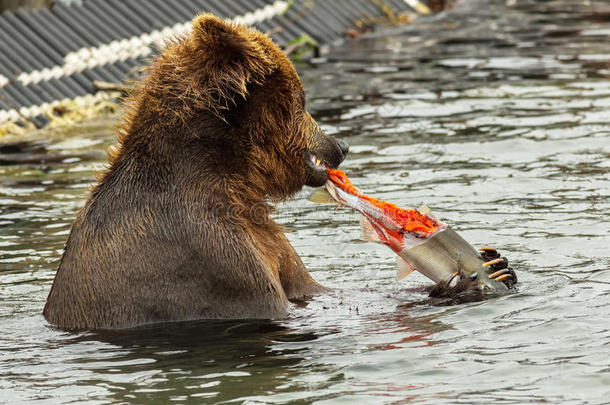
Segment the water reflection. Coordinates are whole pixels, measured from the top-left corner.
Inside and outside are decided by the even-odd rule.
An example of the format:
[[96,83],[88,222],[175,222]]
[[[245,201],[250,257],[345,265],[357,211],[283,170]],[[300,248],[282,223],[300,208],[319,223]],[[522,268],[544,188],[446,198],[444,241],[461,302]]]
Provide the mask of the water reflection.
[[109,391],[108,398],[118,401],[130,400],[139,403],[166,403],[171,400],[178,400],[214,397],[217,401],[227,400],[237,396],[265,394],[290,379],[290,368],[301,361],[298,349],[287,349],[275,354],[271,349],[275,342],[307,341],[316,340],[315,334],[294,332],[276,323],[259,321],[219,322],[196,322],[159,325],[119,331],[106,331],[90,333],[70,339],[69,343],[84,346],[91,345],[104,348],[97,355],[79,359],[77,366],[94,373],[97,386],[101,380]]

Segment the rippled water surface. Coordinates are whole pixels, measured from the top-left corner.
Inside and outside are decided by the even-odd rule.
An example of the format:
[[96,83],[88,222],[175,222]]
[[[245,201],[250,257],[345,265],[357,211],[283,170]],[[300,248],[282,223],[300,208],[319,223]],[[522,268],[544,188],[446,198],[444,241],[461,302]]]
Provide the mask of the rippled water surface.
[[389,249],[358,240],[358,220],[352,212],[306,202],[308,190],[278,208],[277,217],[291,232],[289,237],[316,279],[337,291],[294,309],[289,319],[273,322],[200,322],[113,332],[66,333],[49,327],[40,314],[76,211],[81,207],[96,170],[103,166],[106,146],[113,142],[114,117],[87,122],[64,134],[48,130],[23,144],[0,144],[0,403],[15,404],[36,401],[43,403],[304,403],[522,403],[527,402],[608,403],[610,395],[610,82],[610,4],[604,1],[518,1],[508,8],[503,1],[462,1],[457,9],[342,46],[315,63],[298,65],[308,92],[308,107],[327,131],[350,142],[352,151],[343,168],[366,193],[410,207],[424,202],[475,245],[494,245],[510,258],[520,277],[518,293],[482,302],[442,307],[430,305],[421,287],[431,283],[417,274],[398,284],[395,280],[395,257]]

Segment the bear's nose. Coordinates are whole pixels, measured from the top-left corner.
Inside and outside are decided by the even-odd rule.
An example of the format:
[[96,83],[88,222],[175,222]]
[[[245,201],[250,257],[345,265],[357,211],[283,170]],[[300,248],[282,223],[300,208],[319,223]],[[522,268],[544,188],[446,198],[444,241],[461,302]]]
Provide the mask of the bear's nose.
[[346,142],[342,140],[338,139],[337,142],[342,154],[342,158],[341,160],[343,161],[347,155],[349,151],[349,144]]

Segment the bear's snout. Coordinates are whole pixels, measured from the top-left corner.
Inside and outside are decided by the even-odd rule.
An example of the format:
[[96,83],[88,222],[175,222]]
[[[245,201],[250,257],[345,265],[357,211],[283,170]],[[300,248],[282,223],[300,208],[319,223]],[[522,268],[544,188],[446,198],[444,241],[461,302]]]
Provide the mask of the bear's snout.
[[349,146],[347,142],[324,134],[319,134],[316,147],[307,150],[305,154],[306,180],[305,185],[313,187],[321,187],[328,179],[327,168],[335,169],[343,162],[347,155],[349,150]]
[[334,138],[336,141],[341,151],[342,155],[341,163],[344,159],[345,159],[349,151],[349,144],[346,142],[342,140]]
[[331,169],[335,169],[344,161],[347,156],[349,149],[348,143],[343,140],[338,139],[332,136],[324,135],[326,147],[316,153],[316,151],[311,151],[319,157],[324,165]]

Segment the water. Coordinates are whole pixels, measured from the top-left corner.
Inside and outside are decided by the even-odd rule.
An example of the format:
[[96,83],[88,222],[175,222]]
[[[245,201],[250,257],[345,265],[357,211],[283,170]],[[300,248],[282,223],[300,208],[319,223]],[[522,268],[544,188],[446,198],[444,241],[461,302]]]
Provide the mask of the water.
[[603,1],[519,1],[508,9],[502,1],[463,1],[456,10],[418,21],[415,25],[339,48],[328,59],[299,65],[308,94],[308,107],[329,133],[345,138],[353,147],[343,167],[356,185],[371,195],[409,207],[424,202],[475,245],[494,245],[509,257],[520,278],[518,293],[482,302],[442,307],[430,305],[421,287],[431,284],[417,273],[396,284],[394,254],[387,248],[358,240],[357,217],[347,210],[310,204],[305,191],[278,209],[277,218],[291,231],[289,237],[316,279],[337,291],[293,309],[289,319],[273,322],[203,322],[155,326],[128,331],[67,333],[49,327],[40,314],[72,221],[105,158],[104,147],[112,142],[114,117],[93,120],[73,128],[68,134],[48,130],[26,143],[0,148],[0,403],[250,403],[500,403],[555,402],[585,404],[607,403],[610,392],[610,228],[607,221],[610,210],[610,7]]

